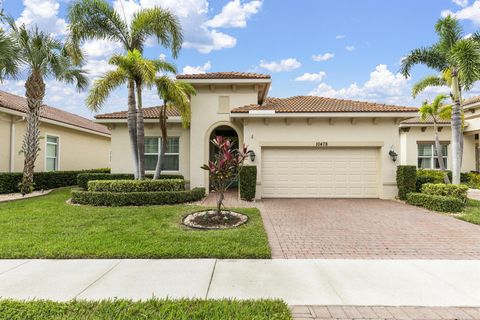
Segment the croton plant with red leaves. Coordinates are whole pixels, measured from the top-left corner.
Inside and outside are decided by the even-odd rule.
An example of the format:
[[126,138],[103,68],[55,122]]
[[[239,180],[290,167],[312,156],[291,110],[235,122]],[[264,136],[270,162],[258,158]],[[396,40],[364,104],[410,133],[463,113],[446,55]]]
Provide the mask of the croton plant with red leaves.
[[210,181],[214,190],[218,194],[217,203],[217,214],[221,214],[221,208],[223,205],[224,195],[227,190],[236,179],[243,163],[247,157],[248,153],[245,144],[241,150],[235,149],[232,141],[227,138],[221,136],[217,136],[211,141],[218,151],[213,160],[202,166],[201,168],[209,172]]

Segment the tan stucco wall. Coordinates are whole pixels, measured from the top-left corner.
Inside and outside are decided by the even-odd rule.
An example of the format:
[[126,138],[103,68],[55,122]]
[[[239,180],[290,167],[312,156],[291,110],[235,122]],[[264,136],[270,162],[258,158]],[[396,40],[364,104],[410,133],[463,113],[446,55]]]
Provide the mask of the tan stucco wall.
[[[45,138],[46,134],[57,136],[59,137],[59,170],[77,170],[97,168],[105,168],[110,167],[110,138],[97,135],[56,125],[40,122],[40,151],[35,166],[37,172],[45,171]],[[5,121],[0,121],[0,129],[1,139],[0,150],[1,154],[0,159],[0,171],[5,172],[10,171],[9,165],[10,161],[10,123]],[[14,171],[22,171],[23,167],[23,156],[20,152],[25,129],[25,120],[18,121],[15,123],[14,144]],[[17,117],[12,119],[19,119]]]
[[208,161],[209,149],[209,138],[212,131],[219,126],[224,125],[228,125],[235,129],[239,135],[240,146],[243,142],[242,125],[238,122],[230,122],[230,118],[228,113],[219,113],[220,97],[229,96],[229,109],[257,103],[258,95],[254,85],[246,86],[237,86],[234,92],[231,86],[220,86],[216,85],[214,90],[207,87],[197,87],[197,95],[193,96],[191,101],[192,117],[190,133],[191,139],[190,151],[191,155],[190,170],[191,175],[190,178],[192,187],[204,187],[208,185],[208,172],[199,168]]
[[[402,149],[401,158],[401,164],[417,166],[417,158],[418,156],[417,141],[434,141],[434,134],[433,127],[427,127],[423,132],[420,127],[411,127],[408,132],[400,131],[400,139],[402,144],[401,151]],[[462,171],[468,171],[475,170],[475,141],[473,135],[464,135],[464,152],[462,166]],[[441,141],[451,141],[451,129],[448,127],[444,127],[440,133],[439,131],[439,137]],[[451,170],[451,157],[452,153],[451,144],[448,147],[448,154],[447,169]]]
[[307,119],[292,119],[287,123],[282,119],[272,119],[266,123],[261,119],[252,119],[244,123],[244,132],[245,142],[257,155],[254,163],[257,167],[257,197],[261,197],[262,155],[262,145],[274,142],[279,145],[291,146],[296,144],[305,145],[309,143],[315,145],[315,142],[327,142],[330,146],[340,142],[344,147],[353,146],[377,145],[382,144],[378,147],[379,181],[379,197],[388,199],[394,198],[397,192],[395,180],[396,165],[389,157],[388,152],[391,147],[398,153],[400,149],[398,126],[392,119],[378,119],[375,125],[371,119],[358,119],[354,125],[350,119],[335,119],[334,123],[330,124],[328,119],[317,118],[311,121],[311,125],[307,124]]
[[[112,140],[111,148],[112,150],[112,161],[111,168],[113,173],[133,173],[133,162],[129,137],[126,124],[116,124],[111,126]],[[190,160],[190,138],[189,129],[182,128],[180,124],[168,124],[167,128],[169,137],[179,137],[179,171],[163,171],[164,173],[181,174],[188,180],[190,179],[190,168],[189,164]],[[160,137],[161,135],[159,124],[155,123],[145,123],[145,137]],[[147,173],[153,173],[153,171],[147,171]]]

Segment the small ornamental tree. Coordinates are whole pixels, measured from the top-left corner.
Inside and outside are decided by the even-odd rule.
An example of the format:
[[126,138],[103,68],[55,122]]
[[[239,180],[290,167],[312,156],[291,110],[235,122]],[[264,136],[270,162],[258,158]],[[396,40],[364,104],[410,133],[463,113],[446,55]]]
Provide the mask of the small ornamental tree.
[[213,161],[209,161],[209,163],[202,166],[201,168],[208,171],[209,173],[210,180],[216,193],[218,194],[217,199],[217,214],[221,215],[221,208],[223,204],[224,194],[238,176],[240,169],[247,156],[247,147],[244,145],[242,150],[234,149],[232,141],[222,136],[218,136],[212,140],[213,145],[218,149]]

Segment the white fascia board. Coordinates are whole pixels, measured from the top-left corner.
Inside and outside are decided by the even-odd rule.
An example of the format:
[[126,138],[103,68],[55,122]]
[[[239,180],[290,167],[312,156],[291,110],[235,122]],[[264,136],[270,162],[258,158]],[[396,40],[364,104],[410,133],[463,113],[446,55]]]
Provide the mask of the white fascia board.
[[[60,126],[63,127],[80,131],[98,135],[109,138],[112,136],[109,134],[107,134],[81,127],[69,124],[59,121],[46,118],[42,117],[40,117],[40,121],[42,122]],[[26,114],[22,112],[17,111],[2,107],[0,107],[0,111],[25,118]]]
[[256,83],[269,84],[271,83],[271,79],[178,79],[187,82],[191,84],[247,84]]
[[264,114],[252,113],[230,113],[230,117],[235,118],[264,118],[268,117],[275,118],[373,118],[412,118],[418,116],[418,112],[334,112],[300,113],[280,113],[278,112],[270,114]]
[[[404,124],[400,124],[401,129],[402,128],[409,127],[433,127],[433,123],[426,123],[420,124],[416,123],[412,124],[406,123],[402,123]],[[451,127],[451,125],[449,124],[437,124],[438,127]],[[467,121],[464,125],[465,129],[466,128],[468,127],[468,123]]]
[[[117,123],[127,123],[127,119],[125,118],[119,119],[121,118],[117,118],[113,119],[95,119],[94,122],[102,124]],[[168,117],[167,119],[167,123],[181,123],[181,117]],[[144,119],[145,124],[146,123],[159,123],[159,119]]]
[[250,110],[249,113],[249,115],[273,115],[275,114],[275,110]]

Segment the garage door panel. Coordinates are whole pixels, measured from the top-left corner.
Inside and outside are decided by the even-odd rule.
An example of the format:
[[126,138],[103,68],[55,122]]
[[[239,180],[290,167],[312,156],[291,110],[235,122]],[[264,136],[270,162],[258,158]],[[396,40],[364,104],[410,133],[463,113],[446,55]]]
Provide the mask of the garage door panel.
[[372,148],[331,148],[327,149],[307,148],[265,148],[262,153],[262,173],[263,197],[332,197],[345,198],[352,197],[357,198],[366,197],[371,198],[378,197],[378,170],[377,157],[378,149]]

